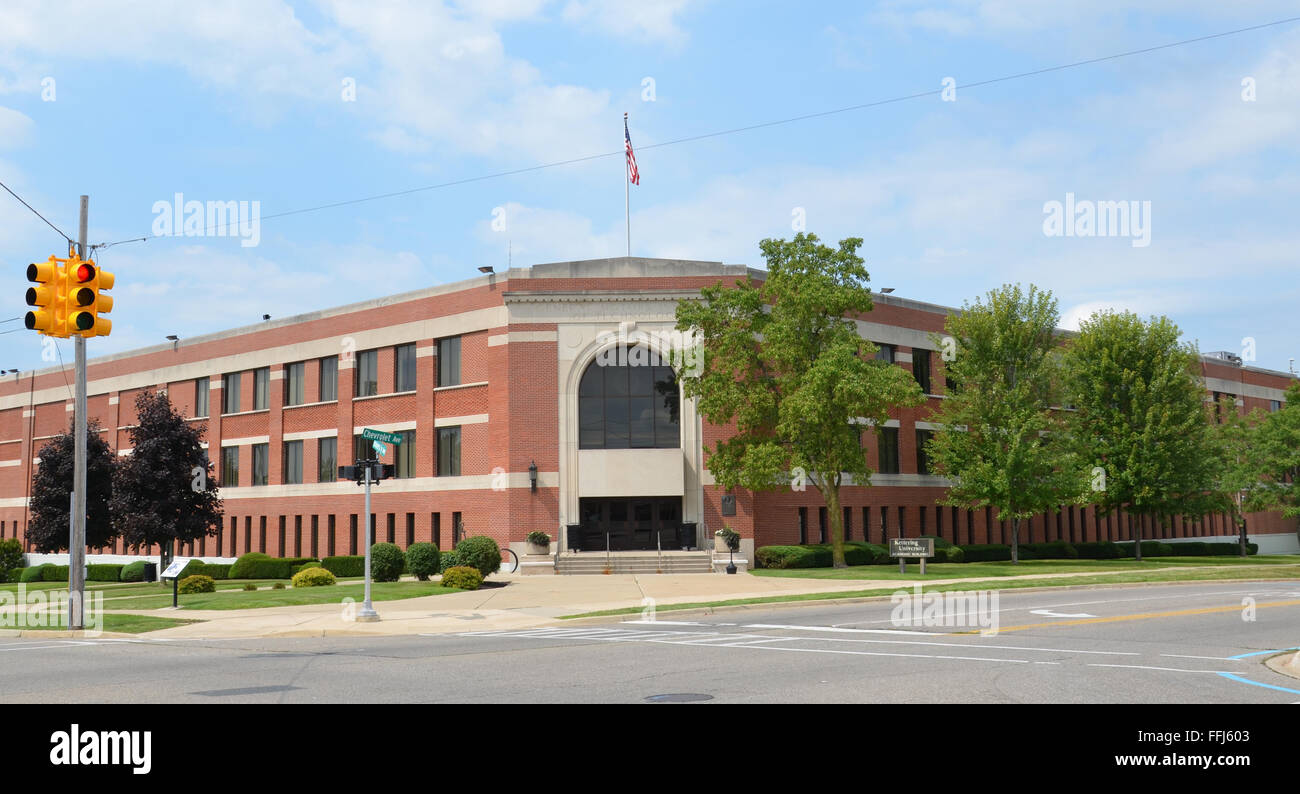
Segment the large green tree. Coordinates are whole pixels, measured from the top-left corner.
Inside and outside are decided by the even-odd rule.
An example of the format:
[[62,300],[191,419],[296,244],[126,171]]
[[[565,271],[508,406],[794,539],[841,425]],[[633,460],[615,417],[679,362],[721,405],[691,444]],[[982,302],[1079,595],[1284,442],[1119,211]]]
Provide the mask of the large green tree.
[[766,261],[767,277],[759,283],[747,278],[730,288],[720,285],[702,289],[702,300],[684,300],[677,308],[677,328],[696,333],[701,346],[698,371],[679,373],[684,396],[697,399],[699,412],[714,425],[734,425],[734,434],[706,449],[710,471],[721,486],[764,490],[790,487],[800,470],[823,497],[829,512],[834,566],[845,567],[840,487],[847,482],[870,484],[870,473],[860,441],[864,419],[882,427],[894,407],[920,405],[924,399],[914,379],[904,370],[873,358],[876,348],[858,334],[853,317],[872,310],[868,271],[857,251],[863,241],[857,237],[841,240],[838,249],[821,244],[816,235],[800,233],[791,241],[765,239],[759,244]]
[[943,503],[968,508],[995,507],[999,521],[1011,519],[1012,561],[1017,564],[1020,522],[1058,505],[1082,501],[1087,482],[1068,439],[1061,412],[1053,409],[1058,395],[1059,345],[1055,330],[1060,317],[1055,298],[1031,285],[1026,292],[1018,285],[1004,285],[947,317],[945,329],[953,342],[945,373],[954,386],[931,420],[940,427],[926,448],[936,472],[954,481]]
[[[1215,464],[1210,426],[1204,404],[1204,388],[1199,377],[1199,356],[1193,345],[1180,343],[1180,330],[1164,316],[1144,321],[1131,312],[1103,311],[1081,323],[1079,335],[1066,347],[1067,401],[1075,410],[1071,412],[1073,436],[1080,444],[1080,453],[1087,464],[1104,471],[1104,490],[1094,491],[1094,499],[1105,510],[1122,508],[1132,515],[1149,517],[1165,526],[1175,514],[1194,515],[1202,513],[1214,484]],[[1141,559],[1141,520],[1134,554]]]
[[1214,512],[1225,513],[1230,517],[1238,531],[1241,556],[1248,556],[1245,515],[1253,498],[1267,484],[1255,448],[1262,416],[1258,410],[1247,416],[1239,414],[1232,396],[1224,396],[1213,409],[1216,420],[1211,426],[1210,439],[1214,463],[1210,488],[1206,491],[1207,505],[1199,513]]
[[1280,510],[1285,518],[1300,518],[1300,421],[1300,382],[1291,385],[1286,392],[1284,401],[1280,410],[1265,415],[1258,425],[1252,441],[1251,452],[1261,479],[1258,487],[1252,489],[1247,499],[1247,508],[1251,510]]
[[[72,429],[47,441],[38,452],[40,463],[32,478],[31,516],[27,536],[36,552],[47,553],[67,550],[69,542],[70,496],[73,488],[75,463],[75,438]],[[88,421],[87,458],[86,545],[92,548],[108,545],[118,536],[111,519],[110,502],[113,492],[117,459],[96,422]]]
[[120,463],[112,497],[114,519],[128,545],[139,548],[159,543],[164,560],[169,559],[175,542],[193,540],[215,533],[222,517],[222,505],[210,460],[200,444],[206,426],[189,423],[176,411],[165,393],[144,391],[136,397],[137,423],[129,432],[133,452]]

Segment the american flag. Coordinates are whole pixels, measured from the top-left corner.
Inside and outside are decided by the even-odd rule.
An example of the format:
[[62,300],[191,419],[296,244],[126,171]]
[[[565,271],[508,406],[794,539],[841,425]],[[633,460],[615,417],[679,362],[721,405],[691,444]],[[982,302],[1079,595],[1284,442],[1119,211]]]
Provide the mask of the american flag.
[[626,155],[628,174],[628,178],[632,185],[639,185],[639,173],[632,145],[630,141],[630,136],[627,125],[627,116],[625,113],[625,133]]

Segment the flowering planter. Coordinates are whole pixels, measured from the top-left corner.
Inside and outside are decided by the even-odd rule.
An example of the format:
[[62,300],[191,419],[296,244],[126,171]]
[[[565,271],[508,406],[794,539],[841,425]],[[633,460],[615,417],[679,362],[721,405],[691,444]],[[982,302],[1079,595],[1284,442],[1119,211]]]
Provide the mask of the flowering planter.
[[529,555],[549,555],[550,551],[550,547],[549,544],[544,545],[526,541],[526,553]]

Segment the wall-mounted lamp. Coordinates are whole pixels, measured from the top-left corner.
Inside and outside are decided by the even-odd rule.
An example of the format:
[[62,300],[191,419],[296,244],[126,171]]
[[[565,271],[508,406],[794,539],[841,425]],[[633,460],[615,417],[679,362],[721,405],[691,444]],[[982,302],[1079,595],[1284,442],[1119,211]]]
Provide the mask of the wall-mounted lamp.
[[178,345],[179,337],[176,335],[167,335],[165,338],[173,343],[173,349],[174,351],[178,349]]
[[891,287],[883,288],[879,291],[883,294],[889,294],[895,291],[895,288]]
[[530,463],[528,470],[530,485],[533,492],[537,492],[538,469],[534,461]]
[[479,272],[486,274],[491,274],[495,272],[493,266],[488,265],[484,265],[477,268]]

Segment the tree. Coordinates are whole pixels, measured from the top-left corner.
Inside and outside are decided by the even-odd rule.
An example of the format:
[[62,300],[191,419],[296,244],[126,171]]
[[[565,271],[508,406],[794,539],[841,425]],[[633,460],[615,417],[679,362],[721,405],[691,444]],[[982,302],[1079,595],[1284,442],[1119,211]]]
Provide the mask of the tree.
[[[1165,317],[1154,317],[1146,323],[1132,313],[1107,311],[1094,314],[1081,324],[1079,336],[1068,346],[1066,354],[1067,400],[1074,408],[1071,425],[1084,459],[1104,472],[1105,488],[1094,492],[1096,500],[1106,511],[1121,507],[1138,516],[1149,516],[1164,526],[1175,514],[1198,514],[1203,511],[1214,480],[1214,455],[1198,367],[1199,357],[1193,346],[1179,343],[1180,329]],[[1140,561],[1142,533],[1140,520],[1134,551]]]
[[761,284],[746,278],[730,289],[720,284],[702,289],[702,301],[684,300],[677,308],[677,330],[694,332],[702,348],[698,374],[678,373],[684,396],[697,399],[700,413],[712,424],[735,426],[731,436],[706,449],[709,468],[720,486],[763,490],[789,487],[801,471],[824,498],[830,517],[834,567],[844,567],[843,524],[839,493],[847,474],[855,484],[871,484],[861,441],[863,419],[882,427],[892,407],[920,405],[924,400],[915,381],[906,371],[873,358],[876,348],[858,335],[852,316],[870,312],[872,304],[864,260],[856,254],[861,238],[842,239],[837,250],[821,244],[815,235],[799,233],[792,241],[764,239],[760,244],[769,274]]
[[1262,415],[1258,410],[1247,417],[1238,414],[1233,397],[1224,396],[1214,410],[1218,421],[1211,424],[1210,441],[1214,462],[1212,479],[1205,508],[1195,513],[1219,512],[1228,514],[1239,531],[1241,557],[1248,555],[1245,513],[1256,492],[1265,486],[1264,473],[1256,454],[1255,446]]
[[[39,451],[40,464],[32,478],[31,517],[27,536],[36,552],[47,553],[67,550],[70,538],[70,497],[74,484],[75,450],[74,427],[67,432],[50,439]],[[86,452],[87,456],[86,545],[91,548],[107,545],[115,540],[118,534],[111,519],[110,504],[114,486],[114,473],[119,463],[95,420],[88,423]]]
[[1285,401],[1280,410],[1265,415],[1257,427],[1251,450],[1262,480],[1247,498],[1248,510],[1280,510],[1285,518],[1300,518],[1300,442],[1300,382],[1292,384],[1285,393]]
[[119,466],[112,499],[112,507],[116,523],[128,545],[139,548],[159,543],[165,560],[170,558],[174,541],[189,541],[214,534],[221,521],[222,505],[208,456],[200,444],[206,426],[190,424],[175,410],[165,393],[143,391],[136,398],[137,425],[128,432],[133,450]]
[[947,317],[945,328],[956,344],[955,355],[945,370],[954,387],[930,421],[940,426],[926,449],[937,472],[955,481],[942,502],[954,506],[996,508],[998,520],[1012,520],[1012,563],[1018,563],[1019,522],[1060,504],[1081,502],[1087,482],[1069,444],[1061,412],[1052,409],[1058,384],[1057,302],[1049,292],[1040,292],[1032,284],[1026,293],[1017,285],[1006,285]]

